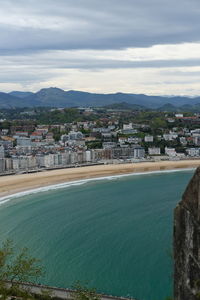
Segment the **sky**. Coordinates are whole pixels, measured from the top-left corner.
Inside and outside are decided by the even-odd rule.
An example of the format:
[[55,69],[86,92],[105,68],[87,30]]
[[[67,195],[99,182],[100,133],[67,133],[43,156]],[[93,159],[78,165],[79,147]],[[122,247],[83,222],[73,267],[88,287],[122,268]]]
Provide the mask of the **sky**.
[[193,96],[200,95],[200,0],[74,0],[1,0],[0,15],[0,91],[7,92],[14,90],[27,91],[37,91],[42,88],[57,87],[67,90],[78,90],[99,93],[111,93],[120,92],[155,95],[184,95]]

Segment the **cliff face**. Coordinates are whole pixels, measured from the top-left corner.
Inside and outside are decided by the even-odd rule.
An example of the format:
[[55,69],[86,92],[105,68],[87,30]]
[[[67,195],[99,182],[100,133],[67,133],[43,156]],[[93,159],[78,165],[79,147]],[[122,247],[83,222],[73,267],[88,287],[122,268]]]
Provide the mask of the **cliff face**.
[[183,195],[182,200],[175,209],[174,222],[174,258],[175,262],[174,277],[174,296],[175,300],[195,300],[200,299],[200,166],[196,171],[193,177],[189,183]]

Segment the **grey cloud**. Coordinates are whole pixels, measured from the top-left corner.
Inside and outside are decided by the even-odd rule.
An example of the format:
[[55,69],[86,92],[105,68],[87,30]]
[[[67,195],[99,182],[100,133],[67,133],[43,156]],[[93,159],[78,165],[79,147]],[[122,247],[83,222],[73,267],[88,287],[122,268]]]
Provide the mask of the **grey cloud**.
[[37,70],[33,70],[29,71],[29,70],[21,72],[20,70],[15,70],[13,69],[11,70],[6,71],[6,73],[1,73],[0,71],[0,83],[19,83],[19,82],[23,84],[36,83],[38,83],[42,81],[45,81],[51,78],[52,76],[53,75],[48,73],[43,70],[42,73],[40,69],[39,73]]
[[[195,0],[170,0],[166,1],[154,0],[127,0],[123,1],[119,0],[56,0],[58,1],[48,0],[43,1],[35,0],[9,0],[3,0],[1,4],[1,9],[3,13],[9,15],[14,14],[19,21],[14,24],[3,24],[0,19],[0,36],[1,40],[0,49],[3,53],[7,51],[17,52],[22,51],[60,49],[116,49],[130,47],[146,47],[156,44],[160,44],[199,41],[200,23],[199,13],[200,11],[200,2]],[[40,26],[40,22],[45,22],[45,30]],[[31,20],[36,20],[36,27]],[[23,22],[23,27],[19,24]],[[51,27],[55,25],[55,29]]]
[[[70,60],[66,62],[61,62],[59,63],[55,61],[56,62],[49,61],[49,65],[46,61],[46,63],[49,67],[53,68],[80,69],[86,69],[90,70],[95,69],[112,69],[129,68],[133,69],[142,68],[154,68],[159,69],[157,68],[188,67],[193,67],[200,66],[200,59],[177,60],[157,60],[139,61],[105,60],[99,60],[95,59],[89,60],[79,60],[75,59],[77,60]],[[43,67],[45,67],[44,61],[43,63]]]
[[[23,85],[35,84],[43,82],[62,76],[69,69],[95,71],[110,69],[135,69],[137,75],[137,70],[142,69],[159,69],[158,73],[164,78],[160,82],[167,85],[168,81],[164,80],[165,76],[168,77],[173,68],[177,71],[171,76],[176,77],[175,84],[180,81],[177,79],[185,74],[178,72],[179,67],[189,67],[200,66],[200,59],[196,59],[133,61],[116,60],[111,58],[101,59],[97,56],[87,55],[73,55],[64,51],[58,53],[53,50],[114,49],[124,49],[130,47],[147,47],[158,44],[176,44],[186,42],[200,42],[200,4],[199,0],[123,0],[37,0],[1,0],[0,15],[0,83],[19,83]],[[197,82],[195,76],[200,74],[193,72],[189,73],[185,72],[186,76],[193,76],[193,82]],[[102,82],[102,91],[105,86]],[[115,77],[112,82],[115,84]]]
[[[151,60],[132,61],[126,60],[103,59],[93,58],[74,58],[62,56],[61,58],[56,56],[56,52],[51,54],[47,53],[46,57],[38,55],[36,57],[33,55],[19,56],[15,56],[7,57],[0,61],[0,63],[4,69],[22,68],[25,73],[27,68],[30,73],[32,69],[38,70],[53,69],[85,69],[89,70],[98,69],[112,69],[129,68],[134,69],[142,68],[144,69],[153,68],[157,69],[164,68],[194,67],[200,66],[200,59],[191,59]],[[166,72],[162,70],[163,76]],[[167,70],[167,73],[172,71]],[[182,74],[181,72],[178,73]]]

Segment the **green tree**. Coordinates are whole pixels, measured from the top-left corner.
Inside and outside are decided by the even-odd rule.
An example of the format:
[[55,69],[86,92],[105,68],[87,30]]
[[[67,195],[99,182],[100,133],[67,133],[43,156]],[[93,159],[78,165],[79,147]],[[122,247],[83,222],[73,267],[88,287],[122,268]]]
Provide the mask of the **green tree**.
[[163,119],[159,117],[157,117],[153,119],[151,123],[152,128],[155,130],[161,128],[167,128],[167,122]]
[[17,255],[13,245],[13,242],[9,240],[6,240],[0,249],[0,280],[1,282],[5,280],[10,280],[13,285],[14,280],[15,281],[19,281],[19,282],[23,281],[25,282],[26,281],[33,282],[43,275],[43,269],[40,264],[40,260],[37,259],[33,257],[29,254],[29,250],[26,248],[21,249]]
[[102,147],[102,142],[100,141],[94,141],[90,142],[87,142],[86,144],[88,149],[101,149]]
[[90,288],[86,285],[81,285],[80,282],[77,282],[73,287],[74,290],[75,288],[75,292],[72,292],[71,295],[72,300],[100,300],[100,295],[98,295],[95,289],[91,288]]
[[23,248],[17,256],[12,261],[8,266],[8,277],[12,283],[15,279],[17,281],[24,282],[28,281],[30,282],[34,281],[39,278],[43,274],[42,269],[40,265],[40,261],[29,254],[29,252],[28,248]]
[[0,249],[0,281],[5,280],[7,279],[8,269],[9,258],[12,256],[13,252],[13,248],[12,241],[10,240],[6,240],[3,244],[1,248]]

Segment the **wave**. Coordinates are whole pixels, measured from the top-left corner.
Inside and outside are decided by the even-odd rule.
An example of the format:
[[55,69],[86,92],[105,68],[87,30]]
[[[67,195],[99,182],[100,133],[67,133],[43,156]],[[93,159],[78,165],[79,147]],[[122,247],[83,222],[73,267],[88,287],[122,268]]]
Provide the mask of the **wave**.
[[45,192],[53,190],[61,189],[70,187],[83,185],[89,182],[101,181],[106,180],[114,180],[120,178],[132,176],[150,175],[168,173],[179,172],[192,171],[196,169],[194,168],[187,168],[183,169],[178,169],[164,170],[152,171],[133,173],[123,174],[117,175],[113,175],[101,177],[85,179],[67,182],[65,183],[55,184],[47,186],[32,189],[25,191],[15,193],[8,196],[0,197],[0,205],[4,204],[8,202],[13,199],[18,198],[32,194],[35,194],[41,192]]

